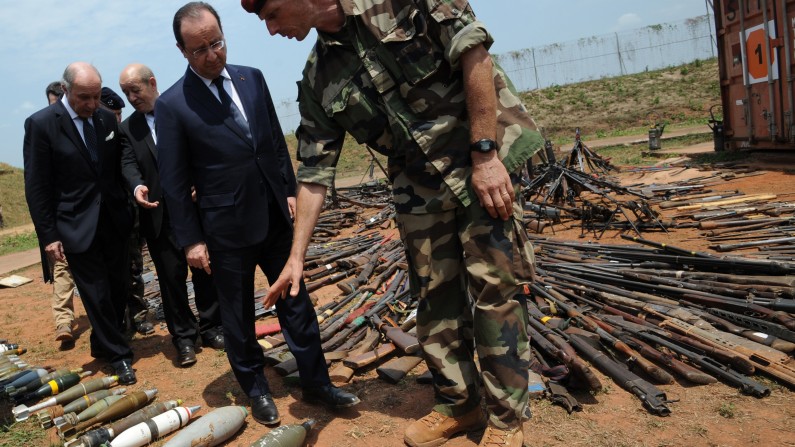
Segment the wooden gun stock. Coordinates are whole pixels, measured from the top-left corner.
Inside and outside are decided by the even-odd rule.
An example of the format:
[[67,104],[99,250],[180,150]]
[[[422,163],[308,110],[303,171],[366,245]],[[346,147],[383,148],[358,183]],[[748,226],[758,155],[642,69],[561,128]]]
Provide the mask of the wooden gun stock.
[[[372,350],[380,338],[380,332],[372,330],[368,328],[367,333],[359,345],[351,350],[348,355],[351,356],[356,356]],[[333,383],[347,383],[351,378],[355,372],[355,370],[341,363],[328,372]]]
[[404,356],[395,357],[377,368],[376,371],[380,378],[390,383],[395,384],[401,380],[413,369],[423,361],[422,357],[409,355]]
[[400,328],[383,323],[377,315],[372,315],[370,318],[371,322],[376,329],[382,333],[398,348],[404,353],[408,355],[412,355],[416,353],[420,350],[420,345],[416,337],[405,332]]
[[303,276],[307,281],[319,278],[318,277],[322,274],[331,270],[337,270],[339,266],[339,262],[331,262],[333,263],[323,265],[311,270],[304,271]]
[[396,351],[396,346],[392,343],[384,343],[374,350],[352,357],[349,357],[343,360],[343,364],[355,370],[361,368],[362,368],[377,362],[383,359]]

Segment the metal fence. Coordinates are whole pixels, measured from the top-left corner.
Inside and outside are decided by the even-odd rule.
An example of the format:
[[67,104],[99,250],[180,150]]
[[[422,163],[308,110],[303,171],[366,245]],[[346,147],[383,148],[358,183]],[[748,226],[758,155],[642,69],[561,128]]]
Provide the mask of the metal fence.
[[[695,60],[717,57],[713,15],[705,15],[678,21],[626,31],[589,37],[496,55],[497,61],[507,73],[519,91],[525,91],[635,73],[688,63]],[[283,130],[290,132],[297,128],[299,121],[297,102],[293,98],[280,101],[275,105]]]

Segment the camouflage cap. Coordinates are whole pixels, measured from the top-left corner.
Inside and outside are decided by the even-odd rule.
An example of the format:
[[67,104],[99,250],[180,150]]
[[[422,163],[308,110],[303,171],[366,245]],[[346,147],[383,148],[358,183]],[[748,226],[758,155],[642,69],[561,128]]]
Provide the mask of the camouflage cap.
[[243,9],[250,13],[257,14],[257,16],[265,4],[266,0],[241,0],[241,5]]

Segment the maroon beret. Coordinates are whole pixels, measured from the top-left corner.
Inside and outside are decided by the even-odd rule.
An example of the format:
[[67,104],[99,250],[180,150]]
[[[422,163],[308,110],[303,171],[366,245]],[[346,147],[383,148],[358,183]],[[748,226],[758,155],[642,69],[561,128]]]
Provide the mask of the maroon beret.
[[257,14],[257,16],[265,4],[266,0],[241,0],[241,5],[243,9],[250,13]]

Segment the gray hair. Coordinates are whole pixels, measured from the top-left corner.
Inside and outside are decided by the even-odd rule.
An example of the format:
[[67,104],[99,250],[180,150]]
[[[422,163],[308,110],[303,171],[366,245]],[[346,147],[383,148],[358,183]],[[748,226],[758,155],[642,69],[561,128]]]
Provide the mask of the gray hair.
[[91,64],[83,63],[73,63],[68,65],[64,71],[61,83],[67,90],[71,90],[72,85],[81,67],[89,68],[94,71],[99,78],[101,83],[102,78],[97,68]]

